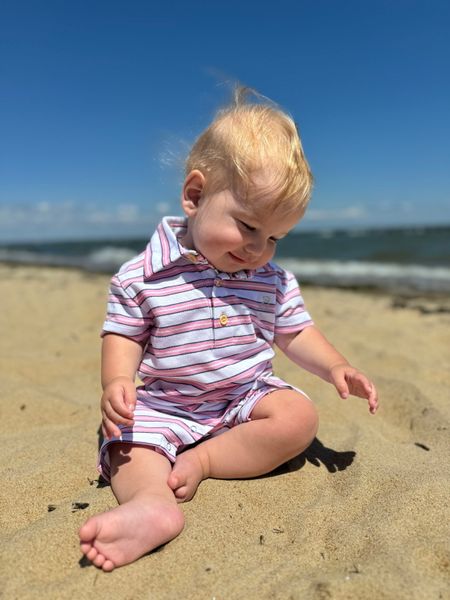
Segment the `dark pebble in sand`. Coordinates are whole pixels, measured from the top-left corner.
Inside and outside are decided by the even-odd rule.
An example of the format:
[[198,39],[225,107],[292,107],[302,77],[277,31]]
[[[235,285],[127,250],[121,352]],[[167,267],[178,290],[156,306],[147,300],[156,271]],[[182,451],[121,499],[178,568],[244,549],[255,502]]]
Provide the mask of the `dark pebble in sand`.
[[426,451],[430,451],[430,448],[424,444],[417,442],[413,443],[418,447]]
[[72,504],[72,512],[74,512],[78,510],[82,510],[86,509],[89,505],[89,503],[75,502],[73,503]]

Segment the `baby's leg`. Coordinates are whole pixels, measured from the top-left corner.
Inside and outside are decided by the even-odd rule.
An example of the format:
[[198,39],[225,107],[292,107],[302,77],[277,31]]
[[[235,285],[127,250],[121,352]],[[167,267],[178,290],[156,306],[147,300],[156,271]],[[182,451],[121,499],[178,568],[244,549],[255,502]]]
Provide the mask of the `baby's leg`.
[[105,571],[110,571],[119,566],[130,563],[149,551],[174,538],[182,531],[184,524],[184,517],[178,506],[173,491],[167,486],[167,479],[171,471],[171,465],[168,459],[147,447],[129,444],[115,443],[110,445],[111,473],[111,486],[120,506],[88,519],[79,532],[81,549],[88,559]]
[[257,404],[251,414],[251,421],[240,424],[222,434],[212,438],[180,454],[176,461],[168,482],[179,502],[189,500],[194,494],[201,480],[210,477],[227,479],[253,477],[269,472],[306,449],[315,437],[318,426],[318,416],[314,406],[310,400],[298,392],[288,389],[275,391],[263,397]]

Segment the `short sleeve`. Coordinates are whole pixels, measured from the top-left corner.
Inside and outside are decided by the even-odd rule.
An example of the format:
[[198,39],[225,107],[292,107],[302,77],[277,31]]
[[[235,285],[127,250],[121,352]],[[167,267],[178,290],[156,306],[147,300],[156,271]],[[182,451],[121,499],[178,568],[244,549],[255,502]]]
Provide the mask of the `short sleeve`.
[[103,336],[108,333],[114,333],[119,334],[140,343],[144,342],[148,339],[153,319],[145,308],[144,302],[138,285],[134,284],[127,284],[127,281],[121,277],[120,273],[112,278],[110,285],[106,317],[101,334]]
[[294,275],[290,271],[282,270],[279,277],[279,282],[277,287],[276,310],[275,335],[295,333],[313,324],[311,317],[305,307],[304,301],[297,281]]

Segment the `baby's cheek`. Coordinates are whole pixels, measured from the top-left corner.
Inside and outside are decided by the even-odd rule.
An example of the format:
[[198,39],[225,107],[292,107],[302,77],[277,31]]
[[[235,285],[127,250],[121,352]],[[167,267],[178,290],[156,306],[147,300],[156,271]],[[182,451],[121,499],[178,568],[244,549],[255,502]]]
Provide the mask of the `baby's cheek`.
[[207,243],[212,244],[216,246],[223,246],[238,247],[243,245],[243,240],[242,236],[240,232],[231,227],[227,227],[226,225],[222,224],[218,224],[214,231],[209,232]]
[[273,245],[272,247],[268,247],[266,251],[264,256],[265,260],[264,262],[268,262],[269,261],[274,257],[276,248]]

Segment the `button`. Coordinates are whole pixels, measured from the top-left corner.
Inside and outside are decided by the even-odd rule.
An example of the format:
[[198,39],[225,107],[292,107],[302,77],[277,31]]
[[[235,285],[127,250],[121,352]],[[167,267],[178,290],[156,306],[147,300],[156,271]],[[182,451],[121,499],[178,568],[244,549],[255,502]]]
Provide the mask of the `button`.
[[193,263],[196,263],[198,260],[198,256],[192,253],[188,253],[184,255],[187,259]]
[[228,318],[226,314],[221,314],[219,318],[219,321],[222,326],[226,326],[228,322]]
[[215,279],[214,282],[214,284],[218,287],[222,286],[223,284],[221,279]]

